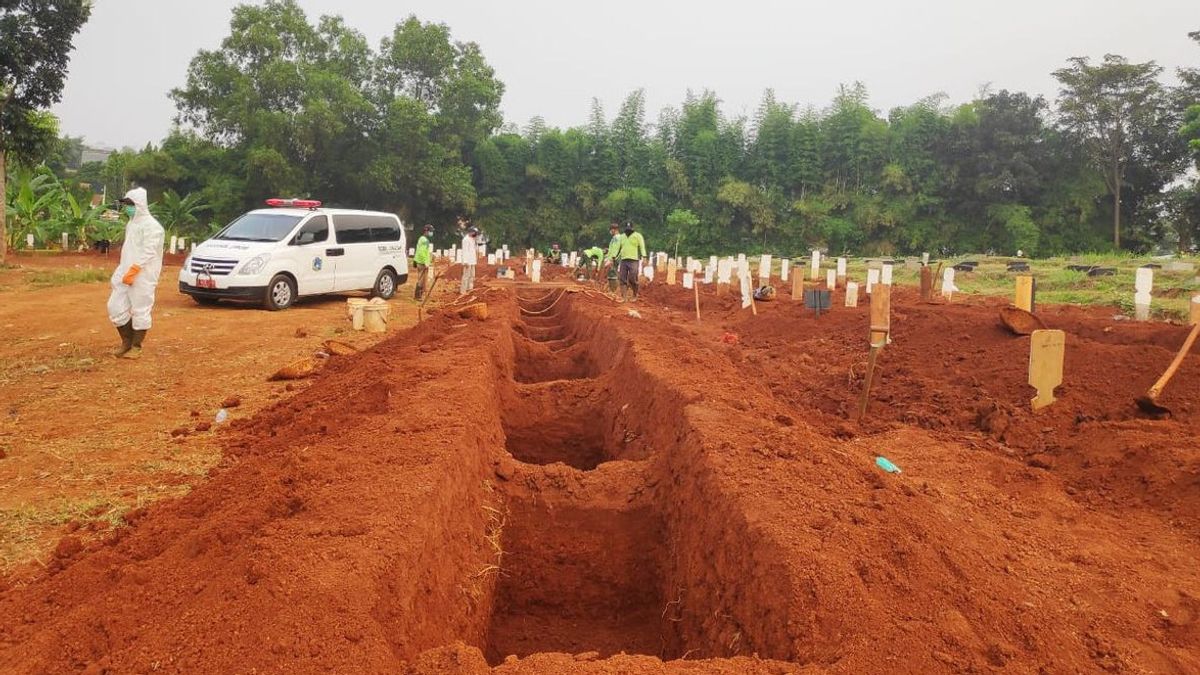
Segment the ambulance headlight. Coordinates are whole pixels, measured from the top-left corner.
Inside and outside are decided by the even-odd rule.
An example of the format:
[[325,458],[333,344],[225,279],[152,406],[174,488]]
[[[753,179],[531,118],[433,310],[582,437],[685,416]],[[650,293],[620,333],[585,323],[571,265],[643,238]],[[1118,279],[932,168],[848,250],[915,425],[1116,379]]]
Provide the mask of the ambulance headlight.
[[270,253],[262,253],[252,258],[244,264],[242,266],[239,271],[240,275],[251,275],[260,273],[270,258]]

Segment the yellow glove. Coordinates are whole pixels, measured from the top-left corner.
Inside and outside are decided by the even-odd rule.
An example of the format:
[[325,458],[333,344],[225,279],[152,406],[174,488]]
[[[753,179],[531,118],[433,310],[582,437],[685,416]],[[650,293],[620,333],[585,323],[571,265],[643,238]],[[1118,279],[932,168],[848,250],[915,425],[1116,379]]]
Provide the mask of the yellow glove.
[[134,280],[141,270],[140,266],[135,264],[130,266],[126,273],[122,279],[122,283],[126,285],[132,285]]

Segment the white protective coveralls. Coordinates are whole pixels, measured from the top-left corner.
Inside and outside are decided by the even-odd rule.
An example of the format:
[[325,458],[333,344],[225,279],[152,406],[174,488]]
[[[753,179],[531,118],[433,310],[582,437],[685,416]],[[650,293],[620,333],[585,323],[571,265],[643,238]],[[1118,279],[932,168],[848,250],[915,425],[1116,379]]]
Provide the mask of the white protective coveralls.
[[477,261],[477,239],[468,233],[463,238],[461,244],[461,261],[463,265],[463,269],[460,287],[460,294],[465,294],[474,288],[475,272]]
[[[147,330],[151,328],[151,311],[154,304],[156,288],[161,271],[164,248],[164,229],[149,211],[147,203],[147,191],[142,188],[134,188],[126,193],[125,197],[133,201],[136,212],[126,225],[120,262],[111,278],[112,291],[107,306],[110,321],[118,328],[132,320],[132,330]],[[140,271],[135,277],[131,285],[123,284],[123,278],[133,265],[140,267]]]

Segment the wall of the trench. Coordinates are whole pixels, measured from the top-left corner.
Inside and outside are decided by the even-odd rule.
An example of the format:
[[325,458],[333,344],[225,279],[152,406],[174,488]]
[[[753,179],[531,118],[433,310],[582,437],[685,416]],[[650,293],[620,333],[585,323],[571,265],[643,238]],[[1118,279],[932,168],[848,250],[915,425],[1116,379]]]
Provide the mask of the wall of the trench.
[[[661,642],[658,655],[665,658],[722,656],[755,653],[769,658],[790,659],[799,657],[789,620],[797,594],[785,569],[774,561],[785,559],[768,537],[755,529],[725,489],[711,459],[712,445],[697,428],[690,413],[703,402],[690,401],[644,365],[645,358],[596,304],[568,296],[548,313],[525,317],[515,305],[509,317],[514,330],[500,332],[495,354],[499,401],[507,411],[521,405],[519,389],[528,389],[529,384],[560,377],[591,380],[604,405],[591,412],[604,435],[605,460],[627,459],[639,463],[651,493],[648,500],[655,513],[661,540],[644,542],[656,559]],[[558,419],[548,416],[542,423],[548,431],[572,417],[569,413]]]

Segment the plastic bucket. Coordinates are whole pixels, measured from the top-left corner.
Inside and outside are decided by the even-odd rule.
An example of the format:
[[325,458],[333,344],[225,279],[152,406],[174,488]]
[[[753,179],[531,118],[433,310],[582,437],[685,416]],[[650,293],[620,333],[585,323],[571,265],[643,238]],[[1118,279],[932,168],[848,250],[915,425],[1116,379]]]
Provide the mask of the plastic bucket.
[[354,330],[364,330],[364,317],[363,308],[368,305],[368,300],[361,298],[349,298],[347,301],[347,316],[351,321]]
[[382,333],[386,332],[388,319],[390,311],[390,307],[385,304],[367,304],[361,309],[362,318],[362,322],[367,333]]

